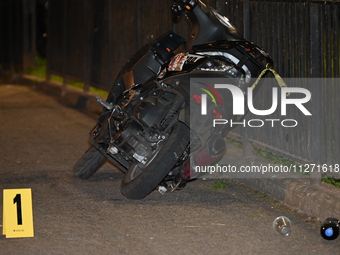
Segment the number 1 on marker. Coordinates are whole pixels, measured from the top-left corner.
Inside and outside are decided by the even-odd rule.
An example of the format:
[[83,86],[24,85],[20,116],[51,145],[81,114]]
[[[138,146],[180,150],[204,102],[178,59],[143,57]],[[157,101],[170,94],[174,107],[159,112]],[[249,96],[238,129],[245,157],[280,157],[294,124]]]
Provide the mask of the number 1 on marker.
[[21,194],[16,194],[15,198],[13,199],[13,203],[16,204],[17,204],[17,223],[18,225],[22,225],[22,217],[21,202]]

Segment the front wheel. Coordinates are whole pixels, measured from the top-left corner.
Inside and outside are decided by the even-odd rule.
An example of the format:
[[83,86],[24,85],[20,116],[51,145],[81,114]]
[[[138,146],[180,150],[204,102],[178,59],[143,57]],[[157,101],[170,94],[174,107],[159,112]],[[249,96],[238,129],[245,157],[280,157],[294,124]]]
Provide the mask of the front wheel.
[[93,146],[91,146],[83,155],[77,162],[74,166],[73,169],[75,176],[81,179],[87,179],[91,177],[106,161],[107,160],[105,156]]
[[130,199],[142,199],[152,191],[153,191],[158,184],[164,179],[170,170],[174,167],[178,160],[185,150],[189,142],[190,136],[188,127],[179,121],[174,127],[169,137],[152,160],[146,164],[134,164],[130,167],[121,183],[121,193],[126,197]]

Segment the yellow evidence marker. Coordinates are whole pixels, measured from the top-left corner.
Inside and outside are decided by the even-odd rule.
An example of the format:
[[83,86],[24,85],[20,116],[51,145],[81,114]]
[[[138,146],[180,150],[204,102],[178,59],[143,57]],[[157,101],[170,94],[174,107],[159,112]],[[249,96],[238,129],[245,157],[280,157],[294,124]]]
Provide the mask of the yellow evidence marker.
[[4,189],[3,192],[3,235],[6,235],[6,238],[31,237],[34,237],[33,222],[32,197],[31,189]]

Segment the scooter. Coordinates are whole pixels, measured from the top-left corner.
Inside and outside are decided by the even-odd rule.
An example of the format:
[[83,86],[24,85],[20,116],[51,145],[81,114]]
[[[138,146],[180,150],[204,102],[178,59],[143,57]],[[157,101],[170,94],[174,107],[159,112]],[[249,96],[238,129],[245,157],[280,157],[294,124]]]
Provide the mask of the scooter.
[[96,98],[104,108],[95,126],[90,132],[91,146],[73,167],[75,176],[82,179],[90,178],[108,159],[125,174],[121,184],[121,193],[126,197],[132,199],[141,199],[157,188],[161,193],[170,192],[183,188],[188,182],[197,178],[194,168],[198,165],[205,165],[214,163],[221,159],[226,150],[225,136],[233,128],[229,125],[219,125],[214,127],[207,124],[216,119],[231,119],[238,120],[243,117],[232,115],[232,103],[230,90],[219,92],[206,79],[227,79],[228,83],[238,87],[245,97],[247,89],[265,68],[272,67],[272,59],[264,50],[243,38],[227,18],[199,0],[176,0],[171,8],[176,18],[184,15],[191,25],[191,35],[188,41],[171,31],[140,49],[123,67],[113,85],[106,101]]

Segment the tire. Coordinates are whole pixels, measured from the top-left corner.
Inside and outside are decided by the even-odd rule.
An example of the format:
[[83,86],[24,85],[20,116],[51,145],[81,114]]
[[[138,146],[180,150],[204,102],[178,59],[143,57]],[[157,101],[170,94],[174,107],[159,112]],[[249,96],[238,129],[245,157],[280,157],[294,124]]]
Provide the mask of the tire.
[[105,156],[93,146],[91,146],[83,155],[77,162],[74,166],[73,169],[75,176],[81,179],[87,179],[91,177],[106,161],[107,160]]
[[[153,191],[158,184],[164,179],[170,170],[174,167],[178,160],[185,150],[189,142],[190,136],[188,127],[179,121],[174,127],[168,139],[164,142],[163,146],[153,159],[145,166],[141,164],[135,164],[130,167],[121,183],[121,193],[126,197],[130,199],[141,199]],[[134,176],[136,172],[138,176]]]

